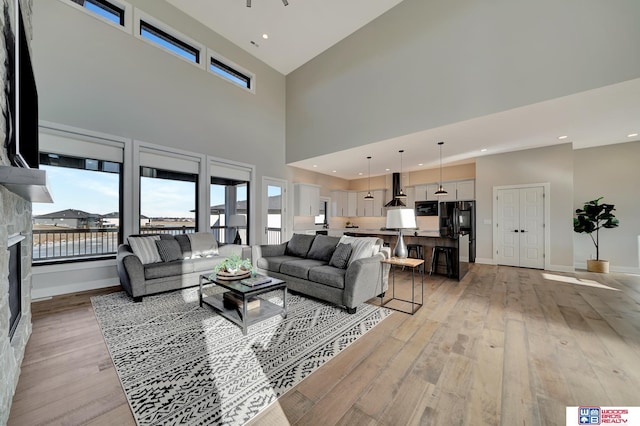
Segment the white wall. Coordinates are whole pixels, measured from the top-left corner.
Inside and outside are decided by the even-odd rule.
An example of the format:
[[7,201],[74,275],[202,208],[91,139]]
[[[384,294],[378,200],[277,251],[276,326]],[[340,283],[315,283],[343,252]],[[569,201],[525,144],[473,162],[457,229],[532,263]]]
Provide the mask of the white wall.
[[[610,270],[640,274],[640,168],[638,164],[640,159],[640,141],[578,150],[574,151],[574,208],[582,208],[584,202],[604,196],[603,202],[617,206],[614,213],[621,223],[616,229],[604,229],[600,234],[600,259],[610,260]],[[574,249],[574,261],[577,268],[586,268],[586,259],[595,258],[595,247],[588,235],[573,233]]]
[[640,2],[636,0],[547,0],[529,1],[497,0],[486,1],[468,0],[405,0],[397,6],[287,76],[287,161],[291,162],[383,140],[588,90],[640,77],[640,51],[637,47],[640,31],[637,19],[640,14]]
[[[132,35],[111,26],[77,8],[58,0],[38,0],[33,2],[33,61],[39,96],[39,120],[76,129],[84,129],[131,141],[135,140],[256,166],[255,184],[257,191],[252,199],[255,221],[252,230],[262,229],[260,185],[262,175],[286,179],[285,154],[285,77],[167,3],[154,0],[128,0],[134,7],[208,47],[256,75],[255,95]],[[93,273],[76,266],[35,267],[33,272],[34,294],[38,297],[118,284],[114,261],[86,262],[93,269]]]
[[550,183],[550,192],[544,201],[550,203],[550,222],[545,225],[550,227],[550,253],[545,254],[550,257],[549,263],[550,269],[561,270],[573,270],[573,230],[572,225],[573,203],[573,153],[571,144],[563,144],[555,146],[481,157],[476,161],[477,249],[477,261],[489,262],[493,257],[493,224],[484,224],[485,220],[493,220],[493,187],[499,186],[540,183]]

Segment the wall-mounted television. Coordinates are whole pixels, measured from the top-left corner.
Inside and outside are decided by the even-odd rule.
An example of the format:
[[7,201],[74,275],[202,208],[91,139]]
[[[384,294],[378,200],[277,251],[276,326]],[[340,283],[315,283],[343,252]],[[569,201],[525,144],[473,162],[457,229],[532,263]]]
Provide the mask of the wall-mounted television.
[[7,53],[5,64],[7,78],[5,82],[5,96],[6,100],[5,113],[6,135],[5,144],[9,158],[13,165],[26,168],[39,168],[38,111],[38,94],[29,49],[29,45],[19,0],[14,0],[13,5],[13,18],[10,9],[10,2],[5,2],[4,16],[5,20],[4,36]]

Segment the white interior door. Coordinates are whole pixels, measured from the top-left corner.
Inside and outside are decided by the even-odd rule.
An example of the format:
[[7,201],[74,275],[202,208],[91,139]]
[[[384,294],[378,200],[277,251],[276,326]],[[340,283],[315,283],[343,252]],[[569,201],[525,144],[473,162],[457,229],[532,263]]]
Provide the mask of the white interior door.
[[544,187],[540,186],[533,187],[503,189],[497,190],[497,263],[504,265],[544,269]]
[[284,241],[284,237],[286,230],[287,182],[283,180],[263,177],[262,186],[262,219],[264,226],[264,231],[262,234],[262,244],[279,244]]

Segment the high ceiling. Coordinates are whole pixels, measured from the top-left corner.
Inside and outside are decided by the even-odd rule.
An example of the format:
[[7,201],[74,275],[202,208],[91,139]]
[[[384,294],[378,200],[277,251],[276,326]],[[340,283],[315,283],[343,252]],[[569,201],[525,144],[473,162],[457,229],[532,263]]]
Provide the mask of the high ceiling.
[[[286,75],[401,2],[403,0],[288,0],[288,6],[284,6],[282,0],[252,0],[250,9],[246,5],[246,0],[166,0],[171,4],[215,31],[281,73]],[[263,39],[263,34],[268,34],[268,39]]]
[[[399,149],[403,149],[403,172],[437,167],[439,163],[438,141],[443,141],[443,165],[472,162],[479,156],[572,142],[575,149],[640,140],[638,136],[629,136],[640,132],[640,79],[630,81],[429,130],[293,163],[297,167],[346,179],[357,179],[368,173],[367,156],[371,156],[371,176],[388,174],[392,171],[399,171],[400,159]],[[171,4],[198,20],[281,73],[286,75],[402,1],[399,0],[288,0],[290,5],[284,6],[282,0],[252,0],[252,8],[246,8],[246,0],[166,0]]]

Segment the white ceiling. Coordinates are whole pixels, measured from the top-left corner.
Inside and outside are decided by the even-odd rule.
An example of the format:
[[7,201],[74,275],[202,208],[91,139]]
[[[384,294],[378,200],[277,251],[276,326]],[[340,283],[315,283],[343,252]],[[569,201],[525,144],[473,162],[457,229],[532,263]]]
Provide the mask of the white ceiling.
[[[288,6],[284,6],[282,0],[251,0],[251,8],[246,8],[246,0],[166,0],[171,4],[215,31],[281,73],[286,75],[401,2],[403,0],[289,0]],[[269,38],[264,40],[262,34],[268,34]]]
[[[438,141],[443,141],[443,165],[472,162],[479,156],[572,142],[575,149],[639,140],[640,137],[627,137],[633,133],[640,133],[640,79],[630,81],[470,120],[395,138],[290,164],[297,167],[346,179],[363,178],[368,172],[367,156],[371,156],[371,176],[388,174],[392,171],[399,171],[400,159],[399,149],[403,149],[403,172],[438,167],[439,163]],[[198,20],[281,73],[286,75],[402,1],[399,0],[288,0],[290,5],[284,6],[281,0],[252,0],[252,8],[246,8],[246,0],[166,0],[171,4]],[[261,37],[264,32],[270,37],[266,40]],[[557,138],[566,134],[566,140]]]

